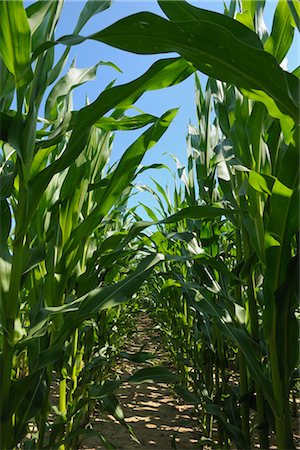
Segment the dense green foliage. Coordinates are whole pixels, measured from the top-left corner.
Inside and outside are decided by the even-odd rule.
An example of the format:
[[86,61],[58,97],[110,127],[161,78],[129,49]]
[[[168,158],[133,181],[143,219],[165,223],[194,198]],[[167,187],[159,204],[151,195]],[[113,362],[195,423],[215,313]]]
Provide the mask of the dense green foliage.
[[[216,448],[228,448],[231,442],[239,449],[250,448],[257,429],[261,448],[269,448],[268,433],[274,429],[279,450],[294,448],[290,416],[289,397],[296,379],[298,326],[295,313],[299,289],[298,245],[299,227],[299,72],[289,73],[279,66],[292,44],[295,27],[299,27],[299,2],[278,2],[270,36],[262,24],[264,1],[232,1],[222,15],[196,8],[183,1],[158,2],[167,19],[148,13],[134,14],[88,37],[78,35],[89,19],[110,6],[110,1],[86,1],[73,34],[56,40],[55,32],[63,1],[38,1],[24,10],[23,1],[0,1],[0,122],[1,157],[0,176],[0,378],[0,447],[4,450],[14,447],[76,449],[81,435],[94,433],[86,426],[95,403],[110,412],[133,434],[123,417],[114,391],[120,383],[113,371],[113,364],[129,334],[132,311],[142,302],[159,323],[180,377],[157,366],[133,375],[131,381],[159,380],[174,383],[177,394],[194,403],[203,429],[200,445],[207,443]],[[177,111],[172,109],[158,118],[145,113],[129,118],[125,112],[145,92],[179,83],[198,69],[210,76],[204,92],[195,74],[198,125],[189,127],[187,167],[177,162],[179,179],[170,198],[157,182],[154,194],[159,206],[155,211],[144,205],[152,222],[143,222],[134,209],[126,209],[144,155],[167,130]],[[107,87],[94,102],[75,112],[72,107],[73,88],[95,78],[98,66],[78,70],[72,62],[67,73],[61,77],[71,47],[89,38],[140,54],[177,52],[180,56],[155,62],[144,75],[124,85]],[[138,129],[148,126],[114,166],[108,167],[115,130]],[[59,404],[51,404],[51,390],[58,384]],[[66,47],[58,61],[53,57],[58,44]],[[114,447],[98,432],[99,439],[108,448]],[[218,424],[218,437],[212,434],[213,422]],[[35,428],[29,436],[29,424]]]

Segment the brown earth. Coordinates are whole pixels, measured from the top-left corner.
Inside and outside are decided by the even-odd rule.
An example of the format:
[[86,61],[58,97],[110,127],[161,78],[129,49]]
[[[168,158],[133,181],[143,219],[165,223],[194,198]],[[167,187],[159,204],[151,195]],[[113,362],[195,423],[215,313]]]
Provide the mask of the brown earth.
[[[132,439],[127,429],[116,421],[112,416],[95,415],[93,422],[93,429],[101,433],[119,450],[125,450],[135,449],[146,450],[156,448],[163,450],[173,449],[182,450],[195,449],[199,436],[199,426],[193,410],[193,406],[184,404],[174,397],[170,388],[166,383],[133,385],[125,382],[116,393],[121,403],[126,422],[130,425],[139,442],[139,444]],[[151,321],[147,315],[140,313],[136,332],[126,351],[134,354],[141,349],[156,354],[160,361],[154,360],[155,365],[171,366],[165,353],[160,347],[156,332]],[[123,361],[119,362],[117,370],[120,376],[129,375],[140,369],[145,367],[145,363],[141,364]],[[106,448],[100,444],[98,439],[85,438],[80,449],[92,450]]]

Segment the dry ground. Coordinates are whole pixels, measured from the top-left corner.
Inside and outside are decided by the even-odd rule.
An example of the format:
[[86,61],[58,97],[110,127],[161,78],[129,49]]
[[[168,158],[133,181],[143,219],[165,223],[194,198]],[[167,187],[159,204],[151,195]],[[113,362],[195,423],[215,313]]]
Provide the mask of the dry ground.
[[[198,424],[193,411],[193,406],[184,404],[173,396],[170,388],[164,383],[133,385],[126,382],[118,391],[118,397],[122,405],[126,422],[130,424],[140,444],[133,441],[125,427],[121,425],[112,417],[99,416],[95,415],[93,424],[93,428],[100,432],[120,450],[140,449],[145,450],[156,448],[163,450],[173,449],[182,450],[195,449],[199,435]],[[138,322],[138,328],[130,344],[126,350],[131,353],[135,353],[143,346],[143,351],[147,351],[157,354],[160,364],[168,367],[169,363],[165,353],[159,347],[155,330],[149,317],[144,314],[140,314]],[[116,368],[120,375],[128,375],[145,366],[122,360]],[[95,439],[85,439],[81,447],[82,449],[91,450],[105,448]]]

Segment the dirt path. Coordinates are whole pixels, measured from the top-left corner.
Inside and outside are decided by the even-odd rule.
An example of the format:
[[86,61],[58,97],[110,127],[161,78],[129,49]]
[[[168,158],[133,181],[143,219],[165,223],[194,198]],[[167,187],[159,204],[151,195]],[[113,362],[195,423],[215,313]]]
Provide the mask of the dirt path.
[[[186,405],[174,398],[170,389],[165,383],[133,385],[125,382],[118,391],[118,397],[123,409],[126,422],[130,424],[140,444],[133,441],[126,429],[111,416],[95,417],[93,425],[94,429],[100,432],[120,450],[138,449],[143,450],[157,448],[161,450],[175,449],[180,450],[188,450],[196,448],[197,438],[199,438],[198,425],[193,413],[193,405]],[[126,351],[133,354],[141,349],[154,353],[158,356],[159,360],[154,364],[168,366],[169,362],[165,353],[160,347],[158,337],[152,322],[147,315],[140,313],[138,321],[137,329]],[[131,374],[137,370],[145,367],[145,363],[141,364],[121,361],[117,368],[118,373],[123,376]],[[86,439],[82,445],[82,449],[91,450],[105,448],[94,439]]]

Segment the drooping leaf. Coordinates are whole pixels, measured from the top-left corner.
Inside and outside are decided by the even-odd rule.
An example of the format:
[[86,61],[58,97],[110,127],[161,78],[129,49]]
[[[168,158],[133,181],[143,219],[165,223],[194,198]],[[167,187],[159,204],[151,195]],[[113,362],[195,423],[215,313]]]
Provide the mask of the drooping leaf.
[[[290,79],[294,76],[283,71],[279,66],[274,57],[261,49],[257,43],[257,35],[246,27],[231,18],[204,10],[198,9],[197,20],[171,22],[151,13],[139,13],[125,18],[103,30],[88,37],[89,38],[102,41],[118,48],[140,54],[150,54],[176,52],[189,61],[198,69],[210,76],[234,84],[251,95],[252,91],[262,91],[275,102],[280,111],[285,115],[290,115],[294,121],[298,120],[298,107],[294,99],[294,92],[290,94]],[[257,44],[251,45],[240,37],[244,35],[252,36]],[[173,2],[162,2],[164,8],[172,9]],[[262,96],[261,101],[265,103],[265,97]],[[270,74],[272,74],[272,83],[270,83]]]
[[179,379],[178,375],[165,368],[160,366],[155,366],[157,367],[145,368],[140,370],[136,372],[128,378],[128,382],[135,383],[176,383]]

